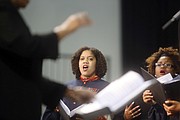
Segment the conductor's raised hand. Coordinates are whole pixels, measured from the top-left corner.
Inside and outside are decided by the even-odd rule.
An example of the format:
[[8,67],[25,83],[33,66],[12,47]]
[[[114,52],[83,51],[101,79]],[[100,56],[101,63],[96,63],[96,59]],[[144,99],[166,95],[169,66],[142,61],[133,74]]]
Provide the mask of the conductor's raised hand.
[[88,12],[78,12],[80,13],[73,14],[68,17],[62,24],[54,28],[54,31],[57,35],[59,39],[59,40],[63,38],[71,33],[75,31],[81,27],[86,26],[91,24],[91,21],[87,13]]
[[81,89],[83,88],[80,89],[77,87],[73,88],[69,88],[66,90],[65,97],[66,97],[76,102],[81,103],[87,103],[91,102],[91,101],[94,97],[96,93],[89,90],[90,89],[85,88]]

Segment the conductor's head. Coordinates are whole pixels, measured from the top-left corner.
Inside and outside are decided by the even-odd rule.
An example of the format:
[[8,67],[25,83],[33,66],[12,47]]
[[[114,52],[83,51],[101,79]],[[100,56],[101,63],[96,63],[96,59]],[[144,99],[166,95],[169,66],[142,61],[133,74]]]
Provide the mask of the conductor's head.
[[10,0],[10,1],[14,7],[18,8],[16,9],[23,8],[24,8],[28,5],[29,1],[30,0]]

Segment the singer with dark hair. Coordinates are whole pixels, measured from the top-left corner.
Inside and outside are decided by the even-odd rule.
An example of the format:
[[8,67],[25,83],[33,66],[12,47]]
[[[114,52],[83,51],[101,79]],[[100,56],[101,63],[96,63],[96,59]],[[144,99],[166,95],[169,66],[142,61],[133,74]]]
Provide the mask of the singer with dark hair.
[[[82,89],[82,87],[85,87],[92,91],[96,93],[100,91],[109,84],[107,81],[103,80],[103,78],[105,75],[107,71],[107,65],[105,57],[102,53],[102,52],[95,48],[91,47],[86,47],[86,46],[77,50],[72,57],[71,62],[72,72],[75,76],[76,79],[74,80],[69,81],[67,84],[70,86],[74,86],[80,88],[78,89]],[[42,120],[63,120],[63,117],[60,115],[58,107],[60,106],[57,106],[57,109],[53,110],[54,111],[51,110],[47,107],[44,114],[43,115]],[[72,110],[78,107],[80,104],[74,101],[67,99],[69,98],[64,97],[63,102],[67,105],[70,110]],[[108,116],[99,116],[96,120],[106,120]],[[78,119],[80,118],[76,118],[74,119]]]
[[[107,71],[107,65],[106,60],[103,54],[98,49],[91,47],[83,47],[81,48],[75,52],[71,60],[71,63],[72,71],[76,78],[76,80],[71,80],[70,82],[66,83],[71,86],[78,86],[81,90],[81,87],[85,87],[89,89],[90,91],[99,92],[110,83],[106,82],[108,81],[103,80],[103,78],[105,75]],[[135,103],[131,103],[131,104],[126,106],[125,110],[121,113],[114,115],[110,115],[100,116],[93,120],[109,120],[110,118],[113,120],[132,120],[137,118],[138,120],[138,116],[142,113],[140,113],[140,106],[136,105],[133,104]],[[44,114],[43,115],[42,120],[63,120],[62,116],[59,114],[59,110],[58,107],[53,111],[51,110],[47,107]],[[80,104],[77,103],[70,100],[66,98],[63,99],[63,100],[70,110],[72,110],[79,106]]]
[[[148,72],[157,78],[161,77],[169,73],[172,75],[174,81],[180,79],[180,55],[178,49],[173,49],[172,47],[168,47],[166,48],[159,48],[159,50],[146,59],[147,66]],[[152,106],[149,111],[148,118],[151,120],[179,120],[180,118],[179,114],[180,110],[180,101],[170,100],[165,101],[165,102],[163,105],[163,106],[157,103],[153,96],[153,94],[150,90],[146,90],[143,94],[143,101],[148,104],[152,105]],[[169,104],[166,103],[171,103],[171,105]],[[179,97],[180,97],[180,96],[176,96]],[[179,92],[178,90],[177,92]],[[164,109],[163,107],[164,105]]]

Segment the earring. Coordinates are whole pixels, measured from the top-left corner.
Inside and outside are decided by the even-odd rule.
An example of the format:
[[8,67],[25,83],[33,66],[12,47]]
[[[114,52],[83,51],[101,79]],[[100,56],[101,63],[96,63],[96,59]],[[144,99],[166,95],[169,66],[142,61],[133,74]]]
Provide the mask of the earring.
[[178,76],[177,72],[176,74],[175,72],[175,76]]

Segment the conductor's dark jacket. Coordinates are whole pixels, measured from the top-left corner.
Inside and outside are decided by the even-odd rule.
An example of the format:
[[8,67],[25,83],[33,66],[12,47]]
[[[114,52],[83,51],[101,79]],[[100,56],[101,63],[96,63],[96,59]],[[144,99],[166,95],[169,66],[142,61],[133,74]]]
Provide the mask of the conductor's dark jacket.
[[58,55],[58,43],[57,36],[53,33],[48,35],[40,36],[32,36],[30,32],[28,27],[19,13],[18,10],[11,5],[10,0],[0,0],[0,120],[40,120],[41,114],[41,103],[43,103],[53,110],[58,103],[59,99],[63,97],[64,91],[68,88],[64,85],[55,83],[46,79],[42,77],[42,60],[47,58],[52,59],[56,59]]

